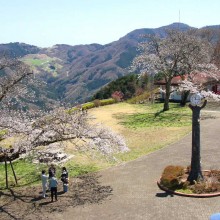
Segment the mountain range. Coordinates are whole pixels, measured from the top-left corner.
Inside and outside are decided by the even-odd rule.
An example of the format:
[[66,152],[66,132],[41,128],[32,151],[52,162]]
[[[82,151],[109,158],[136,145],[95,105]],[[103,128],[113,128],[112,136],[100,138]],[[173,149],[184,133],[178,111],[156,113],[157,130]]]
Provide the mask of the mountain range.
[[[93,94],[108,83],[129,73],[129,68],[133,59],[137,54],[137,44],[144,40],[140,35],[149,34],[156,34],[161,36],[165,36],[165,29],[180,29],[182,32],[194,28],[182,23],[173,23],[173,24],[157,28],[145,28],[135,30],[122,37],[118,40],[105,45],[96,44],[78,45],[73,46],[64,44],[58,44],[48,48],[42,48],[35,46],[17,42],[16,43],[0,44],[0,54],[6,54],[11,57],[16,57],[31,65],[34,70],[36,76],[47,82],[48,88],[51,88],[50,93],[53,93],[53,97],[72,103],[80,102],[85,102],[91,98]],[[220,25],[205,27],[219,31]]]

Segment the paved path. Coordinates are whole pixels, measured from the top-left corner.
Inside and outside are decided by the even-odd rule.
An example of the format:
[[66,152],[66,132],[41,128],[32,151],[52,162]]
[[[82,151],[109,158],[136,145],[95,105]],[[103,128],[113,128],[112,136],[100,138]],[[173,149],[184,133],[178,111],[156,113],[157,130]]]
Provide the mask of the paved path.
[[[156,182],[159,178],[164,167],[168,165],[189,165],[191,156],[191,135],[188,135],[180,141],[169,146],[163,149],[150,154],[134,161],[102,171],[100,181],[102,185],[110,185],[113,189],[113,195],[109,197],[100,204],[90,204],[83,206],[78,206],[74,208],[68,208],[66,212],[61,215],[56,215],[56,219],[91,220],[148,220],[202,220],[207,220],[212,213],[220,212],[220,197],[208,198],[191,198],[176,196],[168,196],[162,191],[158,189]],[[201,120],[201,141],[202,149],[201,153],[203,169],[217,168],[220,169],[220,145],[219,141],[220,135],[220,113],[215,113],[218,117],[214,119]],[[157,138],[160,138],[159,133]]]

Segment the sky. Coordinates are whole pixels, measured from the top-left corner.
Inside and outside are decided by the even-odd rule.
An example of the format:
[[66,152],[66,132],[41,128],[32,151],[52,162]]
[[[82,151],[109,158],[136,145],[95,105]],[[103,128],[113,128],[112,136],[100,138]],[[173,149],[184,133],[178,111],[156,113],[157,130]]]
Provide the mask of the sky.
[[190,26],[199,28],[209,25],[220,25],[220,0],[0,0],[0,17],[1,15],[0,28],[1,32],[0,37],[0,43],[20,42],[42,47],[50,47],[56,44],[64,44],[73,45],[97,43],[102,44],[106,44],[117,40],[133,30],[143,28],[155,28],[167,25],[176,22],[186,23]]

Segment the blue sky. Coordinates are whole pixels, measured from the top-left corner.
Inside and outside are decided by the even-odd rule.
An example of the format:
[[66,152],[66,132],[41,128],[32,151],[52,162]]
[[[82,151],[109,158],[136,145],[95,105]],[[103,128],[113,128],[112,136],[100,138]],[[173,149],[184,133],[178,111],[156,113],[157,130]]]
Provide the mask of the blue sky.
[[180,21],[194,27],[203,27],[203,26],[220,24],[220,0],[126,0],[0,0],[0,14],[1,18],[0,27],[1,32],[0,37],[0,43],[18,42],[22,42],[42,47],[49,47],[60,43],[72,45],[96,43],[102,44],[106,44],[116,40],[130,32],[136,29],[143,28],[155,28],[173,23],[179,21],[179,10],[180,12]]

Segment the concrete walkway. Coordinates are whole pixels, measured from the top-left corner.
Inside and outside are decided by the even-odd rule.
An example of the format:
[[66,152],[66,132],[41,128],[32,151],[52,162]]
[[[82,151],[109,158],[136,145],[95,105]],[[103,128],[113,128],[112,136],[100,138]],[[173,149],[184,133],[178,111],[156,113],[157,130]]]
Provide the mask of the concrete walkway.
[[[169,146],[163,149],[150,154],[134,161],[102,171],[100,181],[102,185],[110,185],[113,189],[113,195],[110,196],[100,204],[88,204],[84,206],[79,206],[72,208],[68,208],[66,212],[56,215],[54,219],[63,219],[84,220],[141,220],[187,220],[207,220],[212,213],[220,212],[220,197],[208,198],[191,198],[176,196],[168,196],[156,186],[156,182],[159,178],[164,168],[168,165],[181,165],[186,166],[190,164],[191,154],[191,135],[188,135],[180,141]],[[220,113],[214,113],[217,117],[214,119],[201,120],[201,144],[202,148],[201,153],[203,169],[215,168],[220,169],[220,145],[219,141],[220,135]],[[160,138],[159,133],[157,138]]]

